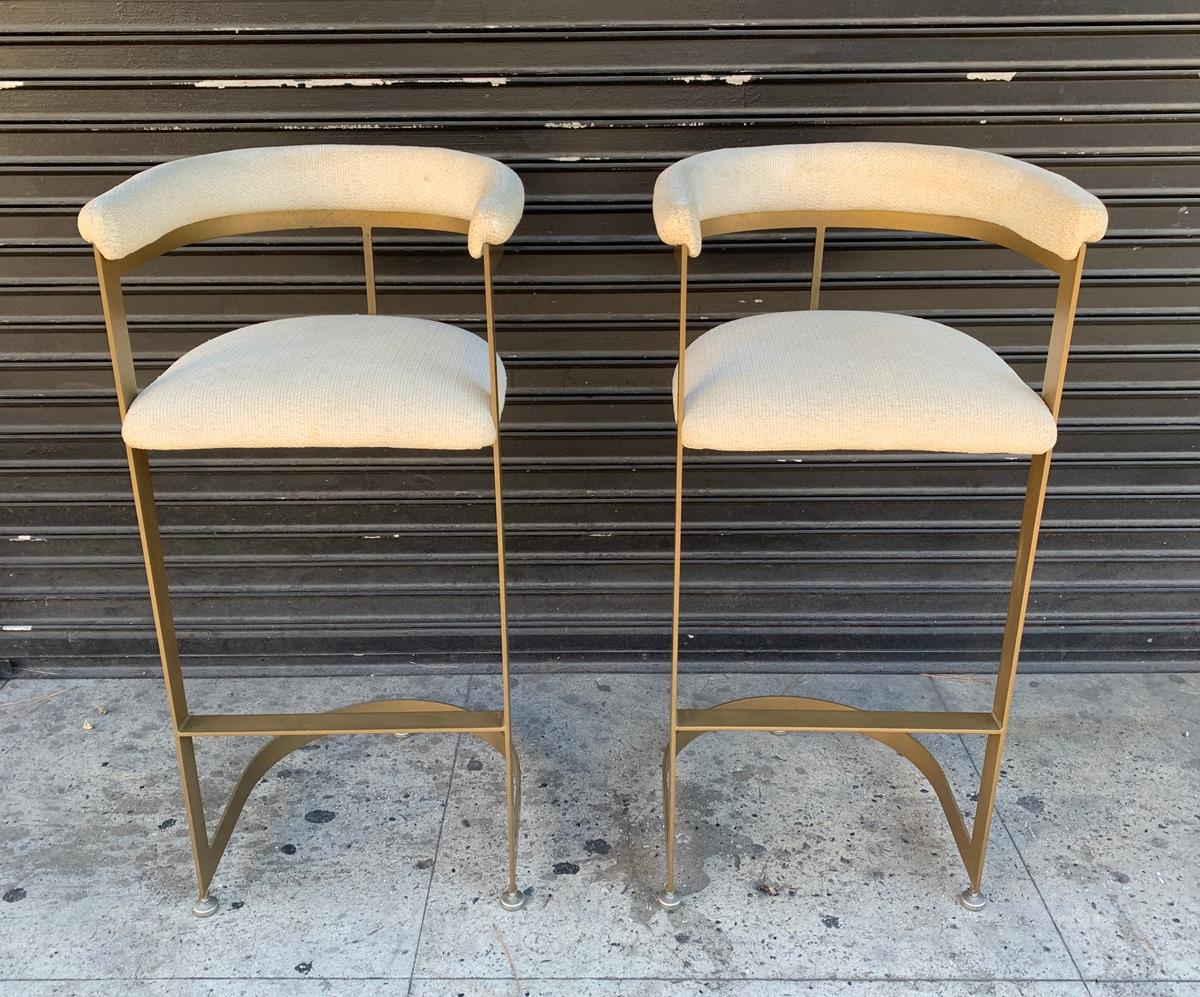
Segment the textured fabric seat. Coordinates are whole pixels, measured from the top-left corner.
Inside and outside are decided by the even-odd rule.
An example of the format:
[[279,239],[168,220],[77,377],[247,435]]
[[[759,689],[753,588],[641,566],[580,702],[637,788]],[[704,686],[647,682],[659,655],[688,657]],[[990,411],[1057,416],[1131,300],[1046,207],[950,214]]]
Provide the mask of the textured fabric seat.
[[[487,343],[459,327],[417,318],[357,315],[331,315],[282,319],[240,328],[212,339],[184,355],[133,400],[122,426],[123,439],[132,447],[149,450],[272,447],[358,447],[476,449],[492,444],[496,436],[490,405]],[[505,385],[504,370],[497,357],[498,397],[503,407]]]
[[777,313],[748,317],[717,326],[687,347],[683,441],[684,447],[736,451],[910,450],[973,453],[1043,454],[1056,443],[1056,422],[1043,402],[1000,357],[983,344],[958,330],[924,319],[888,313],[831,310]]

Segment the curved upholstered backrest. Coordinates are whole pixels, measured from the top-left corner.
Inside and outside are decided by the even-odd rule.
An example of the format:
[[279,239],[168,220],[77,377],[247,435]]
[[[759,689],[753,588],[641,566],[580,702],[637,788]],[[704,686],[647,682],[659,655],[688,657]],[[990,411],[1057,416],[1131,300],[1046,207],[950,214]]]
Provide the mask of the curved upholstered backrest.
[[237,149],[173,161],[145,170],[88,203],[79,214],[79,233],[107,259],[120,260],[185,226],[214,219],[247,214],[330,211],[396,213],[401,212],[453,218],[464,222],[470,254],[479,258],[485,245],[503,245],[522,216],[524,198],[522,183],[511,169],[492,159],[442,148],[350,145],[307,145]]
[[702,153],[673,164],[660,175],[655,187],[653,208],[658,233],[666,244],[685,247],[691,257],[700,254],[703,222],[713,218],[761,212],[900,212],[968,219],[998,226],[1063,259],[1074,259],[1082,244],[1100,239],[1107,228],[1107,211],[1098,199],[1069,180],[1034,165],[996,154],[960,148],[898,143],[848,142],[727,149]]

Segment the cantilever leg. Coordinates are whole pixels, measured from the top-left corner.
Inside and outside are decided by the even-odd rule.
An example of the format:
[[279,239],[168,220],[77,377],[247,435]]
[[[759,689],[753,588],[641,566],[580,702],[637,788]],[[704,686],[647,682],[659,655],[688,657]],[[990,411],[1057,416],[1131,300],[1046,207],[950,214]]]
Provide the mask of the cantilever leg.
[[[662,891],[655,896],[661,909],[672,911],[682,904],[676,890],[676,844],[677,756],[681,746],[681,735],[678,729],[678,672],[680,615],[683,449],[681,431],[677,431],[673,570],[669,736],[663,759],[663,804],[664,808],[666,880]],[[680,391],[682,397],[682,376]]]
[[214,868],[212,860],[193,745],[190,739],[180,736],[180,726],[188,713],[179,656],[148,457],[145,451],[126,447],[131,484],[168,704],[171,719],[198,888],[198,898],[193,910],[197,916],[209,916],[217,911],[217,902],[208,892]]
[[682,903],[676,892],[676,842],[675,825],[677,789],[676,758],[681,747],[678,726],[678,682],[680,618],[683,480],[684,463],[683,422],[686,396],[687,310],[687,253],[683,247],[675,247],[680,276],[675,452],[673,572],[670,666],[669,735],[664,761],[663,773],[664,787],[663,795],[666,842],[666,880],[663,890],[655,896],[659,906],[668,912],[677,909]]
[[666,842],[666,881],[663,890],[655,896],[656,901],[661,908],[668,911],[677,910],[681,905],[682,901],[676,891],[676,841],[675,828],[677,781],[676,745],[670,742],[664,750],[662,775],[663,781],[663,799]]
[[[999,668],[994,692],[992,712],[999,722],[1000,733],[988,736],[968,864],[970,883],[959,899],[968,910],[980,910],[986,903],[981,891],[986,852],[993,815],[1003,749],[1011,711],[1011,704],[1051,461],[1051,451],[1031,457]],[[1085,256],[1085,247],[1081,245],[1075,258],[1061,269],[1041,397],[1056,421],[1059,415]]]
[[485,325],[487,337],[491,415],[495,432],[492,448],[493,478],[497,550],[498,594],[503,712],[502,751],[505,761],[505,787],[508,845],[508,879],[500,898],[501,905],[507,910],[517,910],[524,906],[527,898],[518,886],[516,868],[519,830],[521,778],[519,760],[512,742],[511,703],[506,580],[506,571],[500,431],[501,417],[495,336],[493,272],[501,254],[499,247],[485,246],[483,255]]
[[521,909],[526,901],[526,897],[517,884],[517,858],[520,824],[521,772],[519,757],[511,742],[511,737],[505,736],[505,783],[506,805],[508,813],[508,839],[507,858],[508,878],[506,887],[501,896],[501,905],[507,910],[513,911]]
[[1029,470],[1000,661],[993,701],[993,715],[999,720],[1000,733],[988,736],[967,865],[970,882],[959,898],[968,910],[980,910],[986,902],[981,890],[987,848],[993,816],[1003,750],[1011,705],[1051,460],[1051,453],[1033,456]]
[[960,903],[968,910],[977,911],[986,906],[986,898],[981,890],[985,860],[993,816],[1005,735],[1005,733],[988,736],[969,851],[965,861],[969,877],[969,886],[960,893]]

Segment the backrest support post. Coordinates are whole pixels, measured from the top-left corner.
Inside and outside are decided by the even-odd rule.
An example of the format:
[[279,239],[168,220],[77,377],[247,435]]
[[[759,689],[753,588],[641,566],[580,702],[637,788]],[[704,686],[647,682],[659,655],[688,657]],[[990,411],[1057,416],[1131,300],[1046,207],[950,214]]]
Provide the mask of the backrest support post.
[[94,255],[109,349],[113,370],[120,417],[124,420],[127,410],[138,392],[135,368],[132,353],[120,277],[120,269],[102,256],[99,250],[94,250]]
[[1043,382],[1042,397],[1057,422],[1059,415],[1075,315],[1078,301],[1086,247],[1081,246],[1075,259],[1069,262],[1060,272],[1056,302]]
[[377,314],[376,284],[373,252],[372,231],[369,225],[362,228],[365,281],[367,305],[367,311],[369,315]]
[[815,227],[814,249],[809,306],[809,310],[817,310],[819,306],[825,237],[825,225],[819,225]]
[[684,413],[685,389],[685,368],[687,344],[687,300],[688,254],[684,246],[675,247],[675,254],[679,269],[680,287],[679,306],[678,357],[676,393],[676,425],[682,428]]
[[495,246],[485,245],[482,253],[484,280],[484,301],[491,402],[491,410],[498,437],[500,424],[500,405],[498,376],[496,355],[493,286],[493,273],[500,254]]

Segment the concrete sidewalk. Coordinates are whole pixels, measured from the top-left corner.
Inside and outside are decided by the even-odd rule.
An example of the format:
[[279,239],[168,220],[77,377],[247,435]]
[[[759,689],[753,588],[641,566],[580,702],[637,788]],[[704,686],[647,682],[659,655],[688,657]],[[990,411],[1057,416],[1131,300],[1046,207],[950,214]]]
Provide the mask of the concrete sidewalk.
[[[161,685],[145,680],[12,680],[0,690],[0,995],[481,995],[659,995],[899,997],[906,994],[1155,997],[1200,995],[1200,675],[1032,677],[1020,682],[989,857],[986,910],[969,914],[954,902],[966,879],[934,795],[905,760],[863,737],[731,735],[703,737],[681,755],[680,839],[683,909],[669,916],[652,904],[663,871],[659,759],[664,738],[666,677],[565,675],[519,678],[514,687],[516,741],[526,770],[520,882],[533,893],[523,912],[500,909],[504,831],[499,757],[479,741],[451,736],[329,738],[289,756],[256,788],[214,881],[222,910],[207,921],[193,917],[191,865]],[[494,680],[443,677],[426,679],[197,680],[189,684],[193,711],[309,709],[373,698],[419,696],[486,707],[499,701]],[[686,705],[781,691],[881,707],[980,709],[990,700],[990,682],[975,677],[751,676],[685,678]],[[211,739],[197,748],[211,820],[253,748],[242,739]],[[926,738],[970,812],[982,742],[943,736]]]

